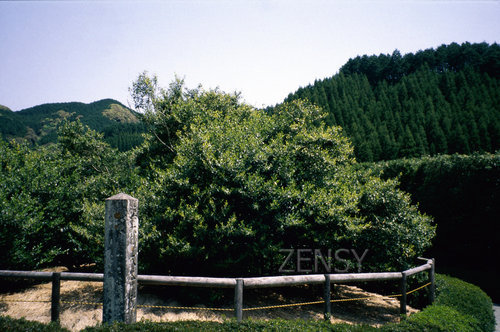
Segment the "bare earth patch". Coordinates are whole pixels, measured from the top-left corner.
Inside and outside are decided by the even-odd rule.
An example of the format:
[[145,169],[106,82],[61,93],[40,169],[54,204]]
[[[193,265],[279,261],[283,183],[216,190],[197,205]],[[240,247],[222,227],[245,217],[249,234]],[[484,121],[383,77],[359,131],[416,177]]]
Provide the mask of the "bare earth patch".
[[[367,292],[357,287],[345,285],[335,285],[334,298],[352,298],[371,297],[370,299],[332,303],[332,323],[360,323],[378,326],[391,322],[399,322],[399,303],[398,299],[383,297],[374,293]],[[93,326],[102,321],[102,306],[93,304],[102,301],[102,282],[61,281],[61,311],[60,320],[62,326],[73,331],[78,331],[88,326]],[[8,293],[0,294],[0,314],[16,318],[23,317],[28,320],[34,320],[46,323],[50,321],[51,282],[37,285],[16,293]],[[232,311],[188,310],[138,307],[137,320],[166,321],[189,320],[205,320],[221,322],[234,316]],[[323,319],[323,304],[315,304],[285,308],[278,308],[253,311],[244,311],[244,319],[256,319],[265,320],[278,318],[287,319]],[[302,296],[286,297],[279,293],[268,292],[264,295],[258,296],[249,296],[244,302],[244,308],[314,301],[318,298],[306,298]],[[143,290],[139,288],[138,305],[161,306],[181,306],[175,300],[162,297],[157,294],[152,294],[151,289]],[[28,301],[49,301],[45,303],[35,302],[10,302],[19,300]],[[417,312],[414,308],[408,307],[408,315]],[[232,305],[228,305],[224,308],[232,309]],[[89,304],[72,303],[77,301]],[[204,308],[203,304],[195,307]]]

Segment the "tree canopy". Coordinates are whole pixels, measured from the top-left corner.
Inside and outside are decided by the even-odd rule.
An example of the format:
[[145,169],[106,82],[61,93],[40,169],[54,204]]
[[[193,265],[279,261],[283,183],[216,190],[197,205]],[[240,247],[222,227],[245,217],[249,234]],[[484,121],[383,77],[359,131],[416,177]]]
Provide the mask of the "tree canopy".
[[181,80],[176,80],[168,90],[147,96],[153,89],[144,84],[156,79],[140,76],[134,100],[148,101],[139,103],[152,130],[142,154],[142,165],[149,178],[142,216],[147,215],[155,232],[143,249],[153,265],[150,269],[170,273],[182,266],[183,272],[201,274],[205,271],[220,275],[228,274],[247,275],[276,273],[283,259],[280,248],[318,248],[325,249],[356,248],[370,250],[365,269],[398,269],[407,264],[429,246],[434,233],[429,217],[420,214],[407,195],[396,189],[396,181],[383,181],[367,172],[354,170],[353,148],[340,127],[329,127],[324,124],[325,112],[307,102],[297,101],[280,105],[271,115],[240,102],[238,95],[224,93],[217,90],[187,90]]

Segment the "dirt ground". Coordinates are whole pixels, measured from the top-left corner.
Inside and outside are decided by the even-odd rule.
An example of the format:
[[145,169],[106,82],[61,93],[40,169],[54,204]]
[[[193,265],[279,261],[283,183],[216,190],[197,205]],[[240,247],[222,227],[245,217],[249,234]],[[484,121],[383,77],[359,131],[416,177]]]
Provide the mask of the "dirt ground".
[[[335,285],[334,299],[369,297],[371,299],[332,303],[332,322],[361,323],[377,326],[399,320],[399,303],[398,299],[383,297],[374,293],[367,292],[357,287],[345,285]],[[94,304],[102,301],[102,283],[94,282],[61,281],[61,312],[60,317],[61,325],[73,331],[78,331],[88,326],[93,326],[102,321],[102,306]],[[200,320],[221,321],[234,317],[234,311],[210,311],[200,304],[191,305],[201,309],[193,310],[141,307],[145,305],[152,306],[183,306],[173,298],[165,295],[164,291],[139,287],[137,320],[165,321],[188,320]],[[7,315],[11,317],[46,322],[50,321],[51,282],[33,286],[18,292],[0,294],[0,315]],[[249,318],[266,320],[275,318],[290,319],[323,319],[323,304],[314,304],[292,307],[278,308],[250,311],[244,311],[244,320]],[[268,291],[259,291],[252,294],[249,289],[244,295],[244,308],[251,308],[265,306],[316,301],[322,299],[317,296],[307,296],[307,291],[284,296],[282,292]],[[232,309],[231,300],[222,308]],[[408,314],[412,314],[418,310],[408,307]],[[16,302],[20,300],[27,302]]]

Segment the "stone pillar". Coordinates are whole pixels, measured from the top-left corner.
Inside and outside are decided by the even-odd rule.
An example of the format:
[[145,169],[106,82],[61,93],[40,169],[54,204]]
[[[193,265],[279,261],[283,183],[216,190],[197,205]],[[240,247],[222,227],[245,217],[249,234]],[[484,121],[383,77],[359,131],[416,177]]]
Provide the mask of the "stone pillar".
[[128,195],[121,193],[106,199],[105,226],[104,282],[103,287],[104,296],[103,301],[103,323],[121,322],[132,323],[136,322],[137,276],[138,230],[138,200]]

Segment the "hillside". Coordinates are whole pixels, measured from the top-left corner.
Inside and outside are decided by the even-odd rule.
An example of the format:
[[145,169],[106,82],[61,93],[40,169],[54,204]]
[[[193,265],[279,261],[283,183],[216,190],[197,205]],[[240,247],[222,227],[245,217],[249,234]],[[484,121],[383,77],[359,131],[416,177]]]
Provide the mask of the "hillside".
[[25,126],[17,120],[16,114],[7,107],[0,105],[0,129],[1,137],[9,137],[16,136],[20,133],[25,133]]
[[353,142],[357,159],[361,161],[374,161],[426,155],[461,153],[467,154],[477,151],[493,152],[500,149],[500,46],[496,44],[454,44],[403,55],[396,50],[392,55],[364,56],[349,60],[334,77],[316,81],[311,85],[301,88],[287,97],[285,101],[308,99],[328,111],[329,115],[326,121],[328,125],[340,125]]
[[2,120],[0,124],[0,134],[5,139],[24,139],[33,144],[41,145],[55,142],[57,138],[57,126],[64,119],[74,120],[78,119],[91,128],[104,134],[105,140],[113,146],[122,150],[126,150],[141,143],[142,139],[141,135],[144,131],[144,127],[139,118],[139,114],[126,107],[118,101],[111,99],[106,99],[87,104],[77,102],[63,103],[52,103],[40,105],[12,113],[8,108],[0,108],[0,115]]

